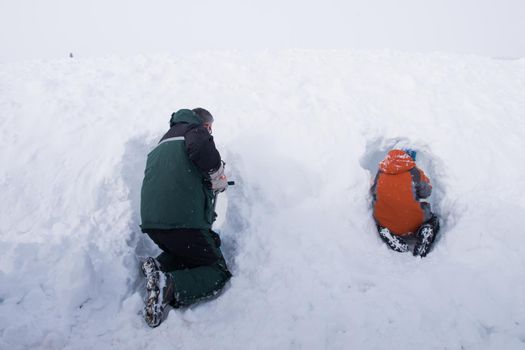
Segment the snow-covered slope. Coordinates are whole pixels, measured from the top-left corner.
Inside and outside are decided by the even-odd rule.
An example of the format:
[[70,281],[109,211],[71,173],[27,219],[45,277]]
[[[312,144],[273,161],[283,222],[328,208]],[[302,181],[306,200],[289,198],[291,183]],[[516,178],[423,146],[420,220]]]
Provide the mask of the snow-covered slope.
[[[294,51],[253,54],[205,53],[176,57],[137,57],[0,64],[0,190],[0,349],[506,349],[525,349],[525,248],[523,244],[525,117],[525,60],[505,61],[466,56],[412,55],[388,52]],[[214,135],[235,185],[221,196],[219,225],[224,242],[222,247],[235,276],[217,299],[185,310],[173,310],[159,328],[149,329],[142,320],[141,280],[135,255],[155,254],[158,250],[139,232],[139,199],[145,156],[166,130],[171,111],[202,105],[216,116]],[[409,144],[418,151],[419,163],[434,183],[433,205],[443,220],[443,229],[434,249],[425,260],[391,251],[379,240],[371,216],[368,189],[378,161],[391,146]]]

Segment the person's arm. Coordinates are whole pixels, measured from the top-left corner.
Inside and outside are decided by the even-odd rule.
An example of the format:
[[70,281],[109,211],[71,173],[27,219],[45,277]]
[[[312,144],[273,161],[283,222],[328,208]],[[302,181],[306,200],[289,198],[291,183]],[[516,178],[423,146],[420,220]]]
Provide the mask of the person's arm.
[[373,201],[376,201],[377,199],[376,193],[377,183],[379,176],[380,172],[379,169],[375,177],[372,185],[370,189],[370,193],[372,196]]
[[411,170],[411,172],[413,179],[416,197],[417,200],[427,198],[431,195],[432,190],[432,186],[430,185],[430,181],[429,179],[422,170],[416,167]]
[[188,154],[190,160],[196,165],[198,169],[207,174],[217,171],[222,166],[221,157],[216,147],[212,136],[207,129],[200,125],[190,129],[185,136],[186,147]]
[[215,146],[213,138],[206,128],[202,126],[198,126],[191,129],[185,135],[186,146],[189,158],[197,167],[200,170],[209,178],[211,189],[218,192],[225,191],[228,185],[227,178],[224,173],[224,163],[221,159],[221,157]]

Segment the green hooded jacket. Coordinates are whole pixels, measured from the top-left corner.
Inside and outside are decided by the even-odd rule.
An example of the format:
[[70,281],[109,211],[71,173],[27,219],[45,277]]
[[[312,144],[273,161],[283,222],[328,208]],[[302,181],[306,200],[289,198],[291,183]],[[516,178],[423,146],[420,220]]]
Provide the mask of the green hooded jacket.
[[[214,164],[221,157],[216,150],[211,135],[205,130],[199,117],[192,111],[188,109],[182,109],[172,115],[170,122],[171,127],[158,144],[147,156],[147,162],[141,192],[141,231],[146,232],[150,229],[165,230],[181,228],[210,229],[215,218],[215,214],[212,207],[213,199],[213,193],[209,185],[207,173],[195,165],[196,157],[212,157]],[[189,160],[192,154],[196,155],[193,160]]]

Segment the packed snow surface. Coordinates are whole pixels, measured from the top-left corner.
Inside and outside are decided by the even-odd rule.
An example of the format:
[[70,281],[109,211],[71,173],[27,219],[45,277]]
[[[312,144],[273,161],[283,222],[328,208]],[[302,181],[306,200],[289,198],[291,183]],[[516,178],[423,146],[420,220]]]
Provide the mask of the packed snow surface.
[[[0,349],[525,349],[525,257],[524,232],[525,60],[499,60],[470,56],[418,55],[389,52],[285,51],[257,53],[211,52],[180,56],[141,56],[129,58],[75,59],[0,64],[0,191]],[[143,279],[139,272],[137,256],[158,254],[158,250],[139,230],[140,189],[146,156],[167,129],[171,112],[199,106],[209,109],[215,115],[214,136],[235,185],[220,195],[216,228],[221,232],[224,252],[234,276],[219,297],[184,310],[171,310],[166,321],[152,330],[142,320]],[[442,230],[432,252],[423,259],[391,251],[378,237],[371,214],[369,188],[379,161],[391,147],[409,145],[418,151],[418,163],[433,183],[432,207],[442,218]]]

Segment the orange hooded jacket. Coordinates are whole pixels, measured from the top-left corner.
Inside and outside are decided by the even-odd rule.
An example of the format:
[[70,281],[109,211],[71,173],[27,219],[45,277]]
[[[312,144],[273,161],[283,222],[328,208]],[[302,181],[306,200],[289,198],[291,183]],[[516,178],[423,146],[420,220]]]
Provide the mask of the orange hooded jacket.
[[387,155],[384,160],[380,162],[378,172],[371,190],[374,200],[373,215],[376,221],[380,226],[387,227],[392,233],[402,236],[415,233],[422,223],[431,217],[430,206],[428,203],[420,203],[419,200],[430,196],[431,190],[430,181],[423,171],[417,168],[414,160],[405,152],[401,150],[392,150]]

